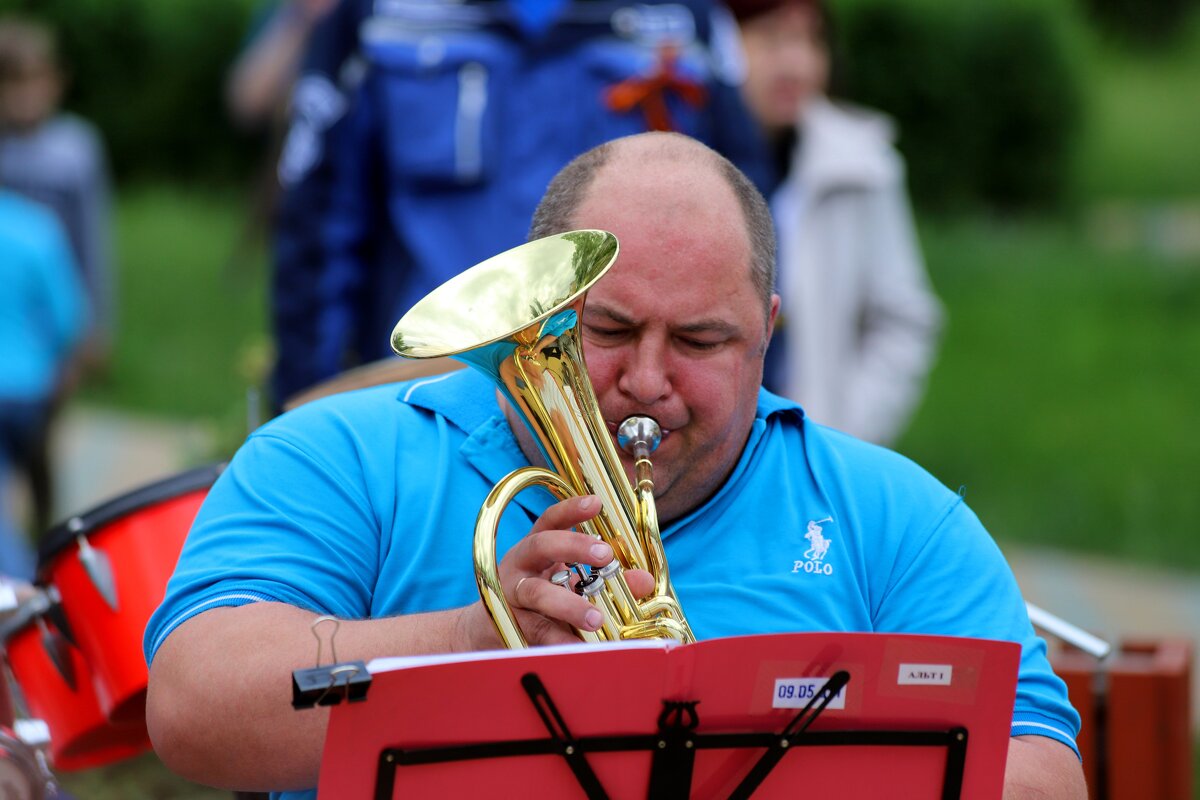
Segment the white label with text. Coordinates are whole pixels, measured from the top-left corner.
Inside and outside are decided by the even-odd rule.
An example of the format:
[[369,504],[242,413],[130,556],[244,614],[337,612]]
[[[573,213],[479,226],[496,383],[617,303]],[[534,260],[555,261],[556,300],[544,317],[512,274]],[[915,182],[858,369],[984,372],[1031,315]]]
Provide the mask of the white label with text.
[[[829,679],[825,677],[801,677],[797,678],[776,678],[773,700],[773,708],[804,708]],[[827,705],[825,709],[845,709],[845,687],[843,687]]]
[[932,664],[903,663],[899,664],[899,672],[897,681],[898,685],[934,685],[949,686],[952,681],[952,665],[944,664]]

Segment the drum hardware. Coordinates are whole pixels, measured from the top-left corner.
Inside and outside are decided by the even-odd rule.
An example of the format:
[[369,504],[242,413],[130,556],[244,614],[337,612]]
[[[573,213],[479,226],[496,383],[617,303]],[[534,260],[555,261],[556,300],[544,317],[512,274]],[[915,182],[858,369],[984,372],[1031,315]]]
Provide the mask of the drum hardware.
[[[631,487],[586,371],[579,327],[587,291],[612,267],[620,250],[615,235],[603,230],[579,230],[538,239],[486,260],[443,284],[411,308],[392,330],[392,349],[402,357],[417,359],[449,357],[467,364],[492,379],[529,430],[551,469],[532,467],[517,470],[502,479],[489,494],[477,518],[474,548],[476,579],[482,599],[504,643],[513,649],[527,644],[502,589],[497,571],[496,540],[501,516],[511,500],[528,487],[540,485],[560,500],[587,494],[597,495],[602,506],[596,517],[578,526],[611,546],[615,557],[603,576],[589,568],[575,584],[607,618],[599,632],[575,630],[584,641],[643,638],[671,638],[686,642],[695,641],[671,584],[656,518],[649,458],[652,419],[628,422],[636,460],[637,490]],[[635,599],[623,575],[625,569],[647,570],[656,580],[651,598]]]
[[54,586],[36,586],[15,612],[0,617],[0,634],[4,642],[6,675],[20,718],[13,719],[12,730],[16,737],[31,747],[40,763],[45,765],[48,751],[57,769],[69,770],[86,768],[140,753],[149,747],[143,724],[119,725],[109,722],[100,708],[93,685],[91,669],[81,653],[58,627],[54,616],[61,613],[60,596]]
[[14,721],[13,729],[15,734],[24,742],[36,749],[41,749],[49,744],[51,735],[48,725],[42,720],[25,717]]
[[78,673],[88,675],[104,718],[113,725],[144,725],[145,692],[148,675],[142,652],[142,637],[148,620],[161,601],[188,532],[207,493],[224,468],[222,464],[208,464],[146,485],[71,517],[50,530],[39,547],[38,581],[59,591],[62,612],[80,654]]
[[46,800],[58,796],[57,783],[46,762],[44,750],[26,740],[17,730],[0,727],[0,787],[6,800]]
[[18,613],[28,604],[34,601],[37,596],[46,590],[22,580],[6,576],[0,576],[0,620],[6,620]]
[[7,580],[0,580],[0,614],[16,611],[18,609],[20,602],[15,584]]
[[[111,563],[106,555],[92,547],[84,534],[80,533],[76,538],[79,550],[79,559],[88,577],[107,604],[115,612],[119,611],[116,588]],[[67,522],[68,530],[77,531],[83,528],[83,519],[74,517]]]
[[78,687],[77,677],[69,649],[71,645],[60,632],[50,629],[46,622],[44,615],[39,615],[34,619],[40,634],[41,644],[48,658],[71,691],[75,692]]
[[[49,727],[43,720],[26,717],[15,719],[9,732],[0,727],[0,748],[12,753],[19,763],[22,776],[27,782],[28,794],[18,796],[25,800],[38,800],[42,798],[53,798],[58,796],[58,783],[48,763],[47,754],[51,737]],[[11,732],[11,739],[6,735]]]
[[220,463],[194,469],[143,487],[68,519],[51,529],[39,547],[38,582],[34,595],[8,618],[0,611],[0,630],[15,689],[19,689],[32,717],[43,721],[49,732],[48,757],[57,771],[86,769],[137,756],[151,747],[143,718],[147,675],[141,640],[148,619],[161,600],[188,531],[204,498],[224,467]]
[[[15,582],[5,581],[0,593],[0,635],[6,641],[16,631],[32,623],[37,627],[42,648],[49,661],[73,693],[77,687],[77,677],[69,650],[73,642],[56,628],[52,629],[46,622],[52,609],[57,609],[60,599],[53,587],[43,587]],[[8,604],[10,599],[16,601],[15,605]]]
[[[5,797],[14,800],[41,800],[58,796],[56,780],[47,762],[47,750],[50,744],[50,729],[44,720],[31,718],[23,696],[6,661],[0,662],[0,692],[4,692],[4,698],[8,713],[0,727],[0,789]],[[0,590],[6,605],[0,613],[5,631],[9,631],[14,621],[27,620],[30,613],[42,613],[47,605],[47,593],[39,587],[22,582],[6,582],[5,590]],[[16,598],[17,606],[10,606],[7,601]]]
[[[372,680],[365,661],[338,662],[334,642],[340,622],[333,616],[320,616],[309,626],[318,642],[315,667],[294,670],[292,678],[293,697],[292,702],[293,708],[298,710],[321,706],[337,705],[342,702],[359,702],[365,700]],[[329,635],[330,665],[322,666],[323,643],[319,628],[327,622],[331,625]]]
[[73,633],[62,604],[62,600],[57,588],[53,586],[43,588],[49,602],[49,606],[44,612],[44,616],[54,627],[58,634],[73,647],[78,647],[79,643]]

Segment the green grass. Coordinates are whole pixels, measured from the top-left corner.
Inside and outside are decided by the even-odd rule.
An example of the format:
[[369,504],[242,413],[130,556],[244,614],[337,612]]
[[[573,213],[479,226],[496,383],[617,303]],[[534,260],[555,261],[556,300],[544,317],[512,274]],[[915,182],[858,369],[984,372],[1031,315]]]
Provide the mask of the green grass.
[[1200,382],[1200,269],[1153,257],[1145,252],[1107,253],[1084,240],[1066,224],[991,225],[979,222],[924,224],[923,239],[932,276],[951,317],[925,403],[901,448],[953,487],[966,486],[969,501],[996,537],[1112,555],[1120,558],[1200,570],[1196,528],[1200,518],[1200,440],[1194,430]]
[[232,800],[233,792],[197,785],[172,774],[152,752],[133,759],[72,773],[58,773],[57,777],[65,790],[79,800]]
[[235,194],[160,186],[134,188],[122,193],[117,207],[118,331],[109,371],[102,379],[89,382],[81,396],[85,401],[139,412],[205,420],[223,428],[244,428],[247,388],[261,384],[268,361],[264,290],[267,274],[260,247],[245,248],[244,203]]

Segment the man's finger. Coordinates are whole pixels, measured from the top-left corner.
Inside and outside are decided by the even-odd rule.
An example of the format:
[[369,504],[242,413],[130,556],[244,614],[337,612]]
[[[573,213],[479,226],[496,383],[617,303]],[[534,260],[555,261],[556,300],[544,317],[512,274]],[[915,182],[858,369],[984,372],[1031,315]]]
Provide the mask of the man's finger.
[[600,510],[600,500],[591,494],[561,501],[551,506],[541,515],[532,528],[533,532],[556,529],[570,529],[581,523],[594,517]]
[[598,630],[603,620],[601,612],[585,599],[577,595],[568,588],[554,584],[542,578],[528,576],[518,581],[510,597],[513,603],[518,607],[538,614],[551,620],[556,620],[577,628],[590,631]]
[[566,530],[545,530],[530,534],[513,549],[518,555],[521,571],[527,574],[541,573],[555,565],[570,563],[583,563],[595,566],[602,566],[614,559],[611,546],[587,534]]

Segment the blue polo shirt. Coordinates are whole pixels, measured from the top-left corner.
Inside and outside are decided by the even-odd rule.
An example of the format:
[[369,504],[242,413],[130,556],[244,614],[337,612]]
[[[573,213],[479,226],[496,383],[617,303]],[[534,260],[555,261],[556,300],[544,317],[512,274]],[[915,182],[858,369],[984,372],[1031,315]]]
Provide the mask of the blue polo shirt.
[[[1028,620],[1018,586],[996,545],[960,497],[903,456],[816,425],[794,404],[763,390],[746,448],[729,479],[706,503],[662,530],[672,581],[698,638],[790,631],[910,632],[1020,641],[1022,656],[1012,733],[1047,735],[1073,747],[1079,721]],[[528,464],[495,402],[492,385],[470,370],[424,380],[357,391],[305,405],[254,432],[218,481],[200,511],[162,605],[149,624],[145,641],[148,660],[178,623],[208,608],[270,599],[349,619],[448,609],[477,601],[471,551],[476,515],[488,492],[507,472]],[[539,489],[521,494],[501,522],[497,549],[501,554],[521,536],[553,498]]]

